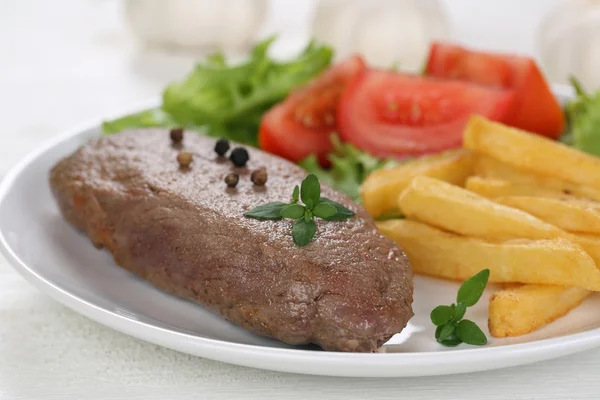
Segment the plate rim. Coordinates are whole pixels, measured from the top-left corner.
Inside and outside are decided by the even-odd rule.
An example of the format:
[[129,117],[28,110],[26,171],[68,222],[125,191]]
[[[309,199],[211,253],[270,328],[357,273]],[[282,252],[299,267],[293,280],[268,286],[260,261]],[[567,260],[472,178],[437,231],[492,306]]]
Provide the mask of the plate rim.
[[[277,371],[308,374],[355,377],[389,377],[441,375],[487,370],[519,365],[555,358],[600,346],[600,327],[581,332],[524,343],[509,344],[501,346],[404,353],[348,353],[267,347],[202,337],[153,325],[103,308],[60,287],[31,268],[14,252],[6,239],[4,230],[0,226],[0,250],[12,267],[28,282],[63,305],[88,318],[118,331],[149,342],[181,352],[233,364]],[[66,131],[48,140],[29,153],[10,169],[0,182],[0,209],[17,180],[32,162],[58,145],[90,130],[98,129],[102,121],[157,106],[158,100],[154,98],[104,118],[96,118]],[[573,89],[565,85],[553,85],[554,93],[562,97],[572,97]],[[485,361],[488,366],[478,366],[477,362]],[[240,355],[252,358],[245,360]],[[498,366],[493,362],[501,362]]]

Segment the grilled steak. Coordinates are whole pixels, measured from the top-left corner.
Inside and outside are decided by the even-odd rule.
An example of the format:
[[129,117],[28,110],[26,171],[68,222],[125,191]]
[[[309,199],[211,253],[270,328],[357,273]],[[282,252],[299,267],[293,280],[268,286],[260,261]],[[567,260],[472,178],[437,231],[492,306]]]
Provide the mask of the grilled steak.
[[[412,314],[412,278],[410,266],[403,252],[390,240],[378,233],[371,218],[346,196],[322,184],[322,195],[340,203],[356,212],[356,216],[344,221],[317,220],[317,233],[313,241],[303,247],[295,245],[291,236],[292,220],[262,221],[243,217],[243,213],[258,205],[275,201],[289,202],[293,188],[307,175],[302,169],[287,161],[259,150],[249,149],[250,160],[244,168],[234,168],[231,162],[213,152],[215,140],[188,132],[181,144],[173,144],[166,130],[148,129],[96,138],[54,166],[50,175],[51,187],[64,218],[73,225],[86,233],[97,247],[106,247],[113,255],[116,263],[163,290],[200,303],[249,331],[293,344],[316,343],[325,350],[372,352],[405,327]],[[265,186],[254,185],[250,180],[251,170],[266,166],[268,181]],[[192,152],[193,160],[189,168],[181,168],[177,161],[179,150]],[[228,188],[222,178],[233,171],[241,176],[237,188]]]

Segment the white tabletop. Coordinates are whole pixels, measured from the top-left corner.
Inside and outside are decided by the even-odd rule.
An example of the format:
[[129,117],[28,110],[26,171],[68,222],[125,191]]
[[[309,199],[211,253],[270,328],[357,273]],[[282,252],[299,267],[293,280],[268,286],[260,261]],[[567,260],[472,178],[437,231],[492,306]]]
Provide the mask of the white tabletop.
[[[597,399],[600,386],[597,374],[600,369],[600,350],[528,366],[467,375],[410,379],[338,379],[277,373],[234,366],[181,354],[136,340],[81,317],[32,288],[0,258],[0,400],[29,399],[301,399],[312,398],[339,399],[479,399]],[[0,175],[39,142],[83,121],[110,113],[158,94],[166,82],[185,71],[191,63],[189,59],[169,60],[138,50],[121,24],[119,3],[114,0],[2,0],[0,4],[0,114],[3,127],[0,131]],[[514,1],[494,2],[494,7],[480,0],[446,0],[456,39],[474,46],[534,53],[534,32],[541,15],[558,0]],[[289,28],[290,15],[294,15],[294,0],[279,0],[276,10],[289,16],[269,20],[271,30],[283,23]],[[305,34],[305,27],[300,21],[292,27],[297,35]]]

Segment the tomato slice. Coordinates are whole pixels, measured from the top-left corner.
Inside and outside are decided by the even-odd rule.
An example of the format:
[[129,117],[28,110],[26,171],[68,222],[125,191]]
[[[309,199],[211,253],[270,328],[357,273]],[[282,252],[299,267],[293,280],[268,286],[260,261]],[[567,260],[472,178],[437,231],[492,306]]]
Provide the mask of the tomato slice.
[[355,55],[346,60],[331,67],[309,84],[293,92],[281,103],[275,106],[263,115],[259,131],[259,145],[261,149],[295,162],[299,161],[312,154],[316,154],[321,164],[328,165],[327,155],[332,149],[330,135],[337,130],[336,118],[338,105],[343,91],[349,83],[366,70],[365,63],[361,56]]
[[459,46],[439,43],[434,43],[431,48],[426,68],[426,74],[431,76],[462,80],[498,88],[513,89],[516,94],[516,101],[514,109],[506,123],[512,126],[553,138],[558,138],[563,132],[565,125],[565,118],[560,106],[534,60],[528,57],[503,54],[498,54],[468,50]]
[[463,130],[471,114],[478,114],[500,122],[504,121],[511,109],[514,101],[514,93],[503,89],[495,89],[459,81],[407,75],[389,71],[377,70],[370,70],[353,82],[345,91],[338,109],[338,124],[342,138],[360,148],[377,156],[401,158],[437,152],[462,145]]

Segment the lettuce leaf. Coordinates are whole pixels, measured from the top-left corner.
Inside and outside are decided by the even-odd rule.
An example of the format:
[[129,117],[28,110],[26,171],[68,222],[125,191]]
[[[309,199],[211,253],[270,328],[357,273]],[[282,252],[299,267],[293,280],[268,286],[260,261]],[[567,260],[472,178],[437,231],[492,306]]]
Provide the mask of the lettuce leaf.
[[138,113],[132,114],[110,121],[103,122],[102,127],[104,133],[109,134],[117,133],[126,129],[152,127],[158,127],[169,128],[178,126],[177,122],[168,114],[159,109],[150,109]]
[[566,135],[562,141],[567,143],[582,151],[598,156],[600,156],[600,90],[592,94],[585,92],[578,81],[573,77],[571,77],[571,82],[576,92],[576,98],[566,105],[566,111],[570,127],[570,135]]
[[358,149],[351,144],[346,142],[341,142],[338,136],[334,134],[331,138],[333,146],[333,150],[328,157],[331,163],[331,167],[326,169],[320,166],[316,156],[312,155],[299,162],[299,165],[310,173],[314,173],[320,180],[335,189],[348,195],[355,201],[360,202],[360,186],[369,174],[377,169],[389,167],[398,164],[394,160],[378,158]]

